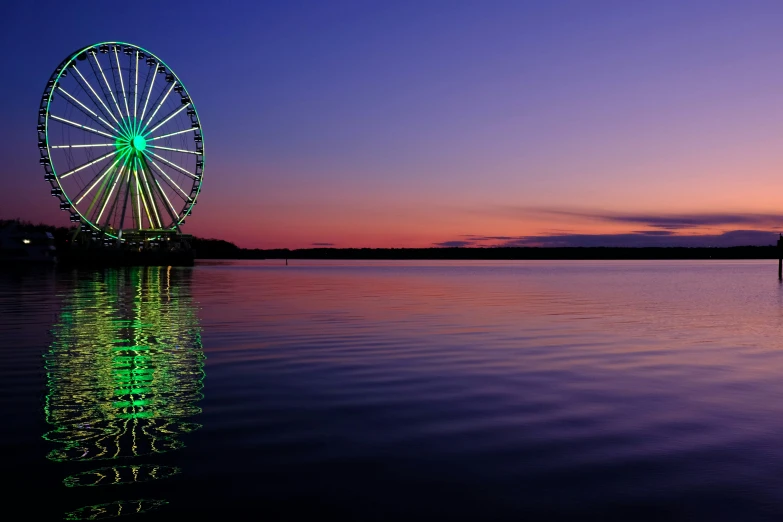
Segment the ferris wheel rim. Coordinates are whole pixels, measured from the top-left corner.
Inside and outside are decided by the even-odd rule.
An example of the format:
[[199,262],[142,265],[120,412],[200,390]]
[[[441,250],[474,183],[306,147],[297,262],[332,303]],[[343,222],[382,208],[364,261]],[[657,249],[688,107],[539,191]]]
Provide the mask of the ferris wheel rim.
[[[173,69],[157,55],[143,47],[128,42],[114,41],[104,41],[85,46],[71,53],[57,66],[47,82],[39,109],[39,149],[41,156],[41,163],[45,168],[46,174],[45,178],[53,188],[52,195],[57,195],[61,202],[61,209],[66,211],[65,204],[71,215],[71,221],[79,221],[94,230],[114,239],[121,239],[123,230],[122,226],[112,234],[107,223],[103,228],[100,224],[100,215],[94,221],[83,213],[63,186],[61,180],[79,170],[90,166],[118,154],[123,162],[123,169],[127,164],[126,153],[115,140],[121,138],[131,143],[140,158],[133,158],[134,167],[144,158],[144,162],[151,173],[152,169],[147,163],[147,159],[152,164],[178,188],[187,198],[186,203],[178,213],[158,183],[159,189],[173,211],[171,225],[163,226],[159,215],[157,220],[160,227],[145,229],[139,226],[139,230],[165,231],[178,230],[190,214],[200,194],[203,183],[205,156],[203,140],[203,129],[198,111],[187,87]],[[104,75],[99,62],[96,57],[98,51],[103,52],[105,46],[114,49],[114,53],[117,58],[118,74],[121,83],[128,120],[123,126],[106,104],[104,106],[117,125],[112,129],[117,134],[111,135],[103,130],[95,129],[69,121],[64,118],[53,115],[50,110],[55,90],[59,89],[79,105],[97,117],[96,121],[102,122],[111,128],[111,123],[103,119],[73,96],[62,89],[58,84],[65,73],[74,63],[74,68],[91,90],[97,100],[103,105],[104,100],[100,98],[75,65],[76,61],[89,60],[89,52]],[[131,119],[118,52],[120,48],[125,55],[128,48],[136,52],[136,85],[134,91],[134,103],[137,103],[138,89],[138,72],[140,52],[146,58],[152,58],[154,62],[153,70],[149,70],[153,79],[149,89],[140,120],[136,121],[138,106],[134,107],[133,123],[139,123],[139,128],[129,129]],[[52,146],[49,136],[50,117],[68,125],[79,126],[82,130],[113,139],[114,143]],[[57,173],[57,168],[52,160],[52,149],[72,147],[114,147],[118,149],[102,155],[97,159],[66,172]],[[156,76],[160,72],[164,72],[172,77],[171,86],[166,95],[151,115],[147,123],[142,125]],[[158,136],[148,137],[154,132],[187,107],[192,109],[193,113],[187,111],[193,122],[192,128]],[[150,144],[150,142],[187,132],[194,132],[194,136],[198,136],[196,150],[192,151]],[[188,172],[183,168],[146,148],[196,154],[198,159],[194,173]],[[164,119],[156,121],[156,127],[148,129],[158,111],[176,85],[182,88],[177,91],[183,103],[177,111]],[[151,156],[176,168],[194,180],[189,196],[170,178]],[[121,107],[106,79],[102,76],[117,107],[120,119],[124,120]],[[45,150],[41,145],[41,118],[43,118],[43,139],[45,143]],[[147,213],[150,225],[155,224],[147,208]],[[139,221],[142,222],[141,206],[139,205]],[[103,175],[104,177],[113,167],[112,165]],[[150,174],[151,179],[157,183],[154,179],[154,175]],[[106,201],[112,197],[110,192]],[[154,191],[147,187],[150,194]],[[59,193],[55,194],[55,189],[59,189]],[[128,90],[130,93],[130,77]],[[163,65],[164,71],[159,70]],[[127,72],[130,76],[130,67]],[[130,168],[128,173],[130,181]],[[139,187],[137,178],[137,191]]]

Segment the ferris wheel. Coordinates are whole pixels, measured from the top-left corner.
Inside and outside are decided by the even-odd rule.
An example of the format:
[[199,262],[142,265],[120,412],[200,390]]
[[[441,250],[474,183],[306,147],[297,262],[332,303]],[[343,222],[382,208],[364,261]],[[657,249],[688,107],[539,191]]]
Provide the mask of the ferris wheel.
[[185,86],[168,65],[149,51],[132,44],[117,42],[104,42],[83,48],[68,56],[55,70],[46,84],[38,114],[38,146],[46,180],[51,184],[51,195],[59,199],[61,210],[68,211],[72,222],[82,222],[82,229],[119,239],[132,232],[153,233],[157,231],[178,230],[192,210],[201,189],[204,167],[204,148],[201,124],[193,102]]

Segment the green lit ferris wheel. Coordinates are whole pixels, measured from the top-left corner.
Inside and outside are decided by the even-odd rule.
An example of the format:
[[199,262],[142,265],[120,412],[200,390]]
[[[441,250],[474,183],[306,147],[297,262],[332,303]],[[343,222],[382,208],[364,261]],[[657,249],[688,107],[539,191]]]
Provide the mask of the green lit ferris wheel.
[[38,114],[38,146],[46,180],[50,183],[52,196],[58,198],[61,210],[69,212],[71,222],[82,222],[82,230],[120,239],[131,232],[149,233],[178,230],[192,210],[201,188],[204,168],[204,149],[201,125],[195,106],[185,86],[168,65],[147,50],[128,43],[104,42],[83,48],[68,56],[55,70],[46,84]]

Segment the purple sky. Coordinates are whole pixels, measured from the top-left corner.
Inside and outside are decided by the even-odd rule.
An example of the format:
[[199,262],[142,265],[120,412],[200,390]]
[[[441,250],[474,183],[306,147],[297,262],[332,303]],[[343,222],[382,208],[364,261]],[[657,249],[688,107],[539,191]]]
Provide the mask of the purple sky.
[[783,2],[492,1],[330,2],[246,2],[134,3],[126,12],[104,3],[15,2],[5,7],[0,36],[4,45],[0,144],[4,160],[0,173],[0,216],[67,225],[67,215],[58,211],[37,161],[34,120],[43,86],[57,64],[80,46],[107,40],[127,41],[149,49],[171,65],[191,92],[204,126],[206,158],[204,190],[185,232],[228,239],[247,247],[362,246],[426,246],[487,237],[480,244],[512,242],[649,245],[738,241],[764,244],[783,224],[780,212],[783,128]]

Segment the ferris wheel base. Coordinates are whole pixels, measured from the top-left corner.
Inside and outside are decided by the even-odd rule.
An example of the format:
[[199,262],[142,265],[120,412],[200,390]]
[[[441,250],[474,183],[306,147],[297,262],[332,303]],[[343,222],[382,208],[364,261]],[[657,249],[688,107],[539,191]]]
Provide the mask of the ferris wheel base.
[[117,266],[193,266],[196,252],[190,245],[192,236],[172,231],[160,231],[156,233],[145,231],[141,233],[124,233],[122,240],[97,238],[84,235],[75,238],[68,250],[58,251],[59,265],[95,268]]

